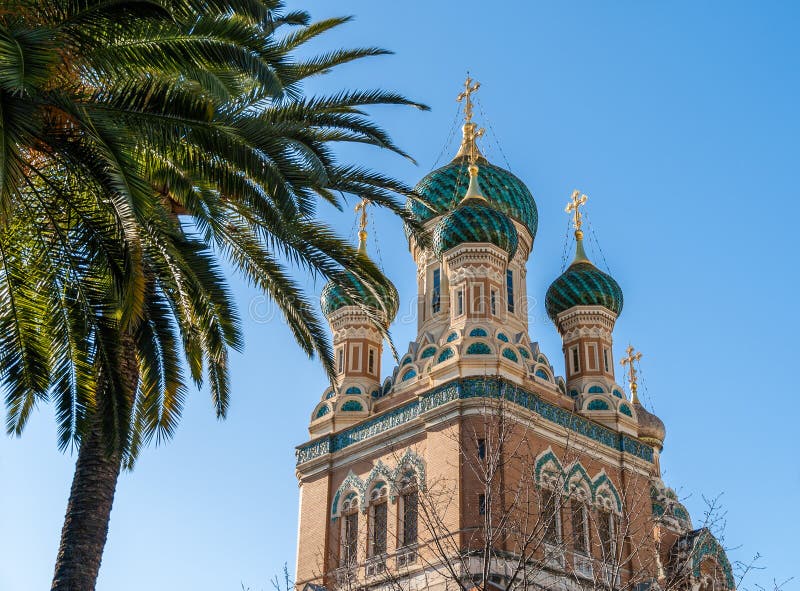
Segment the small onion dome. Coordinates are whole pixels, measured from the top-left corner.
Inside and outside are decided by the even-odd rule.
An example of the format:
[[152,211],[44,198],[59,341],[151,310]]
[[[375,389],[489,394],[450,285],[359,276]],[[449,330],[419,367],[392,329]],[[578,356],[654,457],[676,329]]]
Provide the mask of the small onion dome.
[[603,306],[618,316],[623,306],[623,293],[618,283],[609,275],[601,271],[590,262],[585,253],[582,241],[582,234],[576,231],[577,239],[576,256],[566,271],[553,282],[546,293],[545,305],[548,316],[555,324],[559,314],[575,306]]
[[[382,324],[386,327],[394,320],[399,308],[399,295],[393,284],[387,281],[384,294],[387,297],[381,298],[389,305],[388,309],[383,310],[376,298],[354,275],[347,273],[345,277],[350,286],[361,296],[361,301],[368,307],[373,309],[382,320]],[[346,306],[357,306],[354,300],[343,288],[330,280],[324,287],[320,296],[322,312],[328,319],[337,310]]]
[[633,405],[636,411],[639,425],[638,435],[641,440],[650,445],[656,446],[662,450],[666,432],[665,426],[662,420],[655,415],[646,410],[637,400]]
[[[424,223],[451,210],[460,196],[464,194],[469,181],[468,169],[469,157],[460,154],[450,163],[431,172],[418,183],[414,190],[419,198],[407,200],[406,209],[412,213],[419,222]],[[538,212],[534,198],[523,182],[509,171],[489,163],[482,155],[476,159],[479,166],[478,180],[494,207],[520,223],[527,228],[533,239],[536,235],[538,224]]]
[[433,249],[436,256],[440,258],[447,251],[456,246],[466,243],[491,243],[507,252],[510,259],[515,255],[518,245],[518,235],[515,225],[507,215],[497,209],[482,195],[478,177],[479,171],[477,166],[470,166],[470,181],[465,195],[456,209],[441,218],[434,228],[433,235]]

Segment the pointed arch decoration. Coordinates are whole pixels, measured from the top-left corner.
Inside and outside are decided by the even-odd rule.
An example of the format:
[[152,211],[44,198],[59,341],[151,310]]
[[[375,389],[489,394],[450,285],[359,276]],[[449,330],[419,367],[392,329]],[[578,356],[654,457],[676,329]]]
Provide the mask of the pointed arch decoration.
[[538,456],[534,464],[534,476],[537,484],[547,484],[551,486],[561,482],[564,476],[564,471],[560,461],[549,446],[547,449]]
[[379,459],[365,479],[361,479],[351,470],[336,491],[334,495],[331,510],[331,519],[336,520],[339,515],[339,504],[343,497],[351,492],[358,496],[360,509],[363,514],[368,508],[368,492],[377,482],[384,482],[389,488],[392,501],[394,502],[400,490],[400,484],[406,474],[413,472],[420,490],[425,491],[426,468],[424,460],[416,453],[408,448],[393,471]]
[[593,501],[593,483],[586,470],[579,461],[575,461],[567,471],[564,480],[564,491],[568,496],[572,496],[576,490],[582,491],[585,496],[585,501]]
[[372,469],[364,482],[364,493],[361,497],[360,502],[361,513],[366,513],[369,502],[369,495],[373,487],[377,484],[382,482],[389,487],[394,480],[394,472],[389,468],[379,459],[377,463]]
[[735,588],[735,582],[732,567],[723,548],[707,528],[703,528],[694,540],[691,563],[691,568],[692,574],[696,579],[700,579],[702,562],[707,558],[711,557],[715,560],[723,572],[726,580],[726,585],[727,589],[731,590]]
[[596,505],[604,505],[609,506],[618,514],[622,514],[622,503],[620,495],[615,486],[603,469],[592,479],[579,461],[575,461],[565,470],[555,453],[549,447],[536,458],[534,465],[534,477],[537,484],[552,487],[561,485],[568,496],[574,489],[579,488],[583,490],[587,496],[586,500]]
[[338,517],[339,511],[339,502],[344,494],[352,490],[358,496],[360,501],[363,502],[364,494],[365,490],[363,481],[351,470],[346,477],[335,493],[332,505],[331,515],[334,520]]
[[611,508],[618,514],[622,514],[622,503],[621,498],[615,486],[604,470],[602,469],[594,479],[592,485],[593,500],[595,504],[610,504]]
[[403,478],[409,471],[414,472],[419,489],[425,491],[426,468],[424,460],[416,453],[409,448],[401,458],[393,473],[392,477],[391,500],[395,500],[400,489],[400,484]]

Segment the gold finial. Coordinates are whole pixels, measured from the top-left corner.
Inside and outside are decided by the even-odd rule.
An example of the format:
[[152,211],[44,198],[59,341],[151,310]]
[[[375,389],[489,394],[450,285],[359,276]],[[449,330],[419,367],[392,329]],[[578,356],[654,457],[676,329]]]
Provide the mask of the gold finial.
[[462,143],[456,156],[456,158],[466,155],[469,159],[470,165],[475,165],[477,158],[481,155],[476,143],[477,139],[483,136],[484,129],[478,129],[476,125],[472,120],[473,114],[473,109],[472,94],[480,88],[480,83],[472,80],[468,74],[464,84],[464,91],[459,94],[456,100],[460,102],[464,101],[465,122],[462,128]]
[[574,190],[571,196],[571,199],[566,206],[565,211],[573,215],[573,223],[575,230],[575,235],[578,240],[582,239],[583,235],[581,230],[582,222],[582,215],[579,208],[584,205],[588,198],[585,194],[581,194],[579,190]]
[[367,218],[367,207],[370,203],[368,199],[364,198],[355,206],[355,212],[360,213],[359,228],[358,238],[359,236],[359,244],[358,249],[362,254],[366,254],[366,247],[367,231],[366,231],[368,219]]
[[635,405],[639,403],[637,392],[638,386],[637,381],[638,379],[636,374],[635,363],[639,361],[642,357],[642,353],[638,352],[634,354],[634,348],[630,343],[626,350],[628,356],[620,361],[622,366],[628,365],[628,373],[630,388],[632,397],[632,401]]

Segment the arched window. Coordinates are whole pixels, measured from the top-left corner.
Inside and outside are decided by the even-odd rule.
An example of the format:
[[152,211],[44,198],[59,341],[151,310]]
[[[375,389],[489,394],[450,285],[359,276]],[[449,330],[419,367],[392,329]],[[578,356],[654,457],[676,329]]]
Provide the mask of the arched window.
[[609,564],[613,563],[616,549],[615,536],[615,529],[616,527],[614,514],[609,510],[605,508],[599,508],[597,512],[597,522],[598,536],[600,540],[602,555],[602,559]]
[[542,530],[543,534],[543,540],[547,543],[555,545],[561,541],[561,529],[560,508],[561,500],[559,495],[553,490],[546,488],[542,488],[540,498],[540,513],[543,524]]
[[377,484],[370,494],[369,523],[369,556],[374,557],[382,555],[387,552],[387,525],[388,521],[387,486],[382,482]]
[[342,505],[341,532],[341,542],[340,564],[345,567],[354,567],[357,563],[358,537],[358,497],[351,493],[345,500]]
[[573,547],[575,551],[584,554],[588,554],[589,540],[588,531],[588,513],[585,503],[577,499],[573,499],[570,504],[571,510],[571,520]]
[[419,501],[416,477],[412,475],[408,475],[401,483],[400,506],[401,527],[400,546],[403,547],[414,545],[418,542],[418,505]]

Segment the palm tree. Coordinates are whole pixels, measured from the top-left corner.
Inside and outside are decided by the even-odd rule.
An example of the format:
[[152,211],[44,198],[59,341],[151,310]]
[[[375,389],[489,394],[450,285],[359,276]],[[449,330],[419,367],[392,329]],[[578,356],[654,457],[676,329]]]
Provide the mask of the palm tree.
[[356,276],[372,296],[370,313],[380,315],[387,307],[387,281],[374,265],[313,216],[319,198],[340,206],[343,194],[353,194],[389,208],[410,221],[395,196],[411,192],[402,182],[336,159],[334,142],[366,143],[406,156],[363,110],[374,104],[418,105],[397,94],[380,91],[349,91],[321,97],[304,97],[301,82],[344,63],[385,52],[376,48],[341,50],[297,61],[297,48],[348,19],[334,19],[313,23],[305,12],[287,12],[278,0],[7,0],[0,9],[0,370],[6,388],[7,430],[20,435],[36,403],[50,401],[56,406],[60,446],[79,448],[52,589],[93,590],[100,565],[116,483],[122,466],[131,467],[142,445],[171,437],[178,422],[189,382],[209,382],[216,414],[224,418],[229,398],[227,349],[242,347],[237,313],[219,264],[221,256],[276,301],[302,350],[318,357],[332,376],[331,351],[316,308],[292,278],[293,267],[340,282],[357,302],[362,296],[346,278]]

